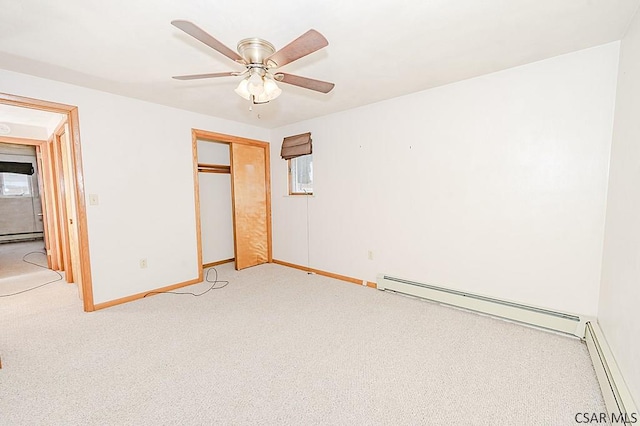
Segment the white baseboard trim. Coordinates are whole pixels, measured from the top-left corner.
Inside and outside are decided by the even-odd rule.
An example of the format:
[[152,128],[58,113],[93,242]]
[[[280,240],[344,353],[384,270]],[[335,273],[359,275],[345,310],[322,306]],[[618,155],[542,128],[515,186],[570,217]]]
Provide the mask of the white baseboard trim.
[[620,424],[629,425],[640,424],[640,416],[610,349],[603,333],[597,322],[587,322],[585,330],[585,339],[587,346],[605,402],[606,408],[609,413],[608,420],[613,424]]
[[585,332],[585,324],[589,319],[588,317],[515,302],[437,286],[396,277],[379,274],[377,278],[377,289],[394,292],[418,297],[436,302],[509,320],[575,336],[582,339]]

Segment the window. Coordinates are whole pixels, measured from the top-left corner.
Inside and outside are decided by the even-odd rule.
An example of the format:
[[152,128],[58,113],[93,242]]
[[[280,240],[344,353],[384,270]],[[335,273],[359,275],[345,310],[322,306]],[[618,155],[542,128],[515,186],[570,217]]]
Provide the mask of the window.
[[2,172],[0,175],[0,196],[32,196],[31,185],[31,177],[30,175]]
[[290,159],[288,160],[289,170],[289,195],[308,195],[313,194],[313,155],[309,154]]

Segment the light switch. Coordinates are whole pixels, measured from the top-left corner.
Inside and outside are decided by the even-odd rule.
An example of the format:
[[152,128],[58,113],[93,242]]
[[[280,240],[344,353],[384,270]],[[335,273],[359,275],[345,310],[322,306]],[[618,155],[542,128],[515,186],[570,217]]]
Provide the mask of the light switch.
[[99,203],[98,195],[96,194],[89,194],[89,205],[98,205]]

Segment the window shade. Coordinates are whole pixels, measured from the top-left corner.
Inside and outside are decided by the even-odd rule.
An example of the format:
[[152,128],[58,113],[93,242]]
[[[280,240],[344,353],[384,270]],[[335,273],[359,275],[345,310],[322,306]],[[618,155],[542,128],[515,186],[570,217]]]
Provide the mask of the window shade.
[[312,145],[311,132],[284,138],[281,150],[281,157],[286,160],[313,153],[312,152]]
[[10,162],[0,161],[0,172],[14,173],[18,174],[33,175],[34,173],[34,169],[32,163]]

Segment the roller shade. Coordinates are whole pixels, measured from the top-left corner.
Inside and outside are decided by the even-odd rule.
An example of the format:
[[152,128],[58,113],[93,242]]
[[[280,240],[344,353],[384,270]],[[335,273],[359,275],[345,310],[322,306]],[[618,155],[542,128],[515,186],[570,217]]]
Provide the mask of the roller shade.
[[16,173],[17,174],[34,175],[34,169],[32,163],[10,162],[0,161],[0,172]]
[[286,160],[313,153],[312,152],[312,145],[311,132],[284,138],[281,150],[281,157]]

